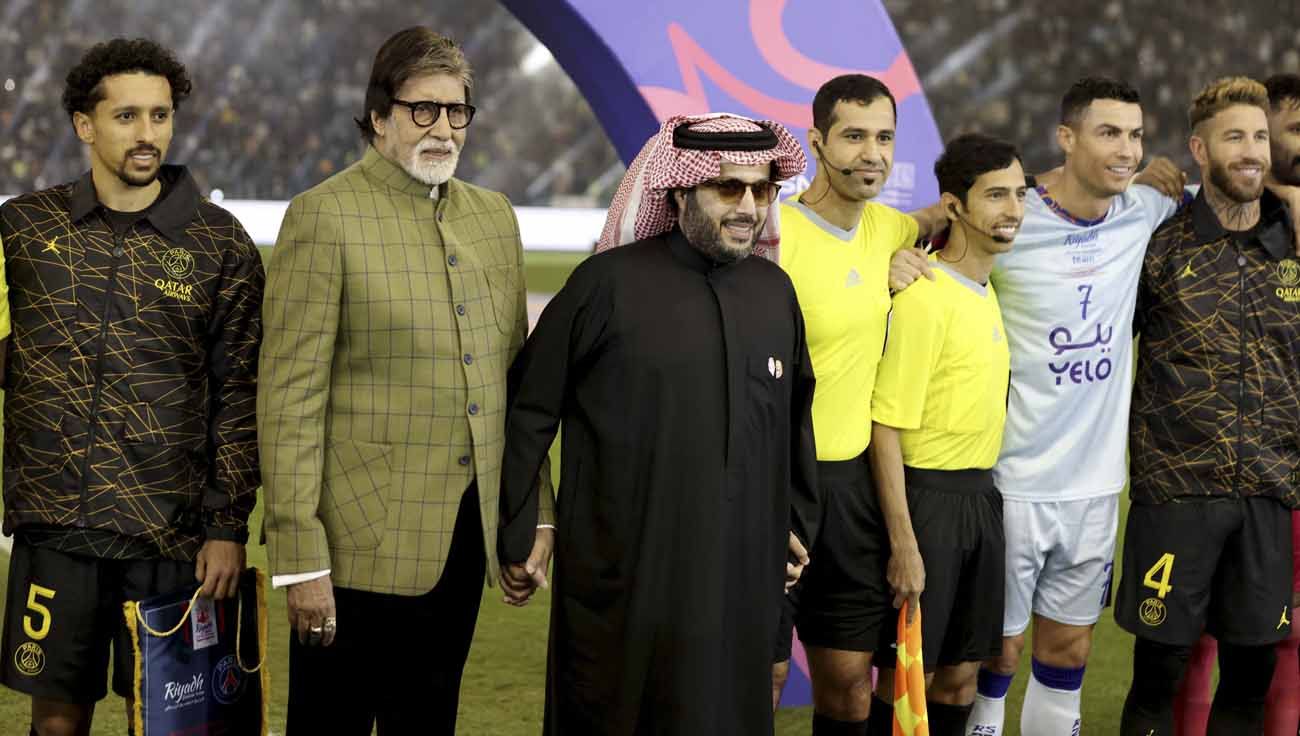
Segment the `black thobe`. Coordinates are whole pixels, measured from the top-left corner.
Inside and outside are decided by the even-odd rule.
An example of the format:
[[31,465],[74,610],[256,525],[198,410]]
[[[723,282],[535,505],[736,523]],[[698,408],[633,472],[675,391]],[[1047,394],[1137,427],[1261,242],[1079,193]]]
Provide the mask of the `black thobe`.
[[501,560],[523,562],[531,550],[537,521],[536,477],[560,422],[564,421],[546,707],[547,734],[707,734],[711,736],[771,734],[771,667],[791,529],[810,547],[818,519],[811,414],[813,380],[798,303],[790,279],[773,263],[753,256],[729,265],[713,264],[676,232],[625,246],[585,260],[549,305],[511,371],[511,396],[502,479]]

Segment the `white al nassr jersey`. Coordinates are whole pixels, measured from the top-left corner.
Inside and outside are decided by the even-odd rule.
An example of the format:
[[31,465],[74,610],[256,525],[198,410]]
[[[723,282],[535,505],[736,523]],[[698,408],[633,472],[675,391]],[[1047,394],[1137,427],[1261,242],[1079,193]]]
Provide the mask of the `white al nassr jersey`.
[[1150,237],[1160,223],[1175,212],[1179,203],[1148,187],[1137,184],[1114,198],[1104,218],[1090,223],[1069,216],[1039,190],[1027,193],[1024,222],[1011,251],[999,256],[991,277],[999,298],[1011,355],[1009,402],[1001,452],[994,471],[997,486],[1006,498],[1029,501],[1067,501],[1119,493],[1126,482],[1126,452],[1133,366],[1132,327],[1142,263]]

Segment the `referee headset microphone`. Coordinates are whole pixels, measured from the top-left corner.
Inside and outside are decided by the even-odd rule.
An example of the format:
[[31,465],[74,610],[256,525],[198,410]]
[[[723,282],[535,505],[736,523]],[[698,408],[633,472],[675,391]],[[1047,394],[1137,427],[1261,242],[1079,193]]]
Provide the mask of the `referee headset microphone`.
[[[968,228],[986,237],[994,238],[993,234],[982,229],[974,223],[969,221],[961,212],[955,203],[948,204],[948,210],[952,215],[956,217],[958,222],[964,230]],[[969,247],[969,236],[961,255],[956,258],[946,258],[944,254],[945,248],[937,251],[938,258],[947,262],[952,263],[960,261],[966,254]],[[1032,186],[1030,177],[1026,177],[1027,185]],[[930,252],[930,246],[927,246],[927,252]]]
[[[840,167],[833,164],[825,154],[819,141],[811,141],[812,145],[816,152],[817,158],[822,163],[828,168],[846,177],[850,177],[853,173],[853,169],[849,167]],[[809,206],[815,206],[829,194],[832,188],[828,178],[827,185],[827,189],[815,200],[804,202]]]
[[819,142],[814,142],[814,145],[817,150],[819,159],[829,167],[837,171],[842,175],[847,177],[853,175],[853,169],[850,167],[840,167],[831,162],[825,154]]
[[[972,223],[967,220],[954,203],[950,203],[947,208],[951,214],[956,217],[959,225],[964,229],[968,227],[983,235],[989,235]],[[947,250],[946,246],[935,252],[940,260],[951,263],[958,262],[964,258],[969,248],[969,234],[963,243],[964,247],[962,253],[958,258],[946,258],[945,254]],[[927,246],[927,252],[931,252],[930,249],[932,246]],[[951,242],[950,238],[947,242]]]

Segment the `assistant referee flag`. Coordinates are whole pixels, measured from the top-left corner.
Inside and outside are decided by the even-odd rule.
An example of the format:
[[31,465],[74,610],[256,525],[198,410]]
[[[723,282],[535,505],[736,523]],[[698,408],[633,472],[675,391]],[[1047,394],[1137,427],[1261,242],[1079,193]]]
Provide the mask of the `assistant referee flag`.
[[921,612],[919,603],[910,626],[906,621],[910,603],[905,600],[898,614],[897,631],[897,661],[894,676],[894,717],[892,730],[893,736],[929,736],[925,691],[926,687],[922,653]]

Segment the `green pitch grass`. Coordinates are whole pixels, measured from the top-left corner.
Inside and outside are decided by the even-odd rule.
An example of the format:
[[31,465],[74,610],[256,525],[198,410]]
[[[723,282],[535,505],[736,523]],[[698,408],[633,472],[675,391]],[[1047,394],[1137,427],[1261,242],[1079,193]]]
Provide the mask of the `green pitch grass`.
[[[543,590],[527,608],[518,609],[504,605],[496,588],[486,590],[462,688],[458,732],[468,736],[540,734],[543,703],[549,595]],[[1099,625],[1084,688],[1084,733],[1109,734],[1118,733],[1119,715],[1131,675],[1132,637],[1117,628],[1108,609]],[[272,590],[269,595],[271,633],[268,660],[271,673],[271,732],[283,735],[288,671],[288,631],[283,592]],[[528,255],[528,285],[534,292],[555,292],[581,257],[570,254],[532,253]],[[26,735],[29,718],[28,698],[0,687],[0,734]],[[117,736],[127,733],[121,700],[112,695],[98,705],[93,733]],[[811,708],[785,709],[778,714],[776,733],[782,736],[811,734]],[[1008,699],[1008,736],[1018,736],[1019,713],[1028,671],[1027,656]],[[249,544],[249,564],[266,569],[265,547]],[[0,552],[0,592],[6,590],[8,559]],[[389,653],[376,652],[375,667],[381,668]],[[260,528],[261,506],[252,519],[252,529]],[[433,635],[429,632],[412,632],[412,636]],[[553,455],[553,466],[558,472],[558,457]]]
[[[549,596],[544,590],[523,610],[503,605],[497,588],[485,591],[476,632],[464,678],[460,703],[459,732],[468,736],[537,734],[541,733]],[[1132,637],[1115,626],[1108,610],[1098,627],[1095,646],[1084,687],[1084,733],[1109,734],[1118,733],[1120,712],[1130,679]],[[271,635],[269,654],[272,693],[271,712],[272,733],[283,734],[287,691],[288,661],[287,626],[283,592],[269,592]],[[0,688],[0,734],[24,734],[28,716],[28,702],[24,695]],[[111,695],[98,706],[93,733],[119,736],[126,733],[124,713],[119,699]],[[778,713],[776,733],[782,736],[799,736],[811,734],[811,708],[784,709]],[[1016,736],[1028,665],[1027,658],[1009,696],[1007,734]],[[265,569],[265,547],[249,545],[249,563]],[[6,589],[7,557],[0,553],[0,592]],[[377,652],[376,667],[381,667],[386,655]],[[260,507],[254,518],[255,529],[260,522]]]

